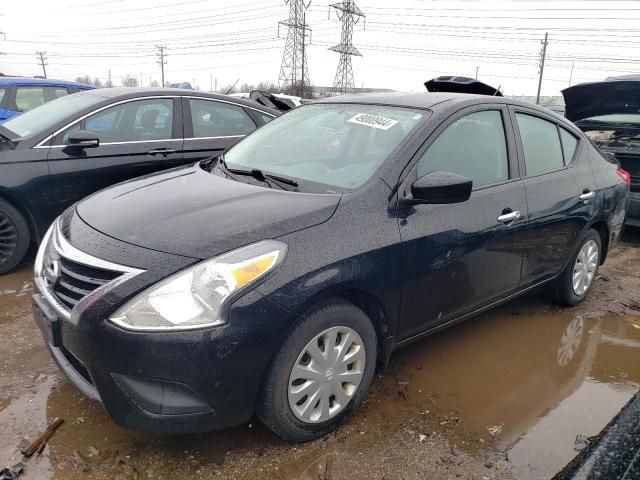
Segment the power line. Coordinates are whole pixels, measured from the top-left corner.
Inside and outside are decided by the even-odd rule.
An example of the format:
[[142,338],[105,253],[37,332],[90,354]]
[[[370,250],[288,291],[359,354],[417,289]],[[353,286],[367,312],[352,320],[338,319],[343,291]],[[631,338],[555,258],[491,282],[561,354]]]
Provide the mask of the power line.
[[309,6],[310,1],[305,4],[305,0],[285,0],[285,4],[289,4],[289,16],[287,20],[279,22],[278,28],[282,25],[287,27],[287,36],[282,58],[278,83],[280,88],[284,90],[290,88],[295,91],[299,89],[303,94],[306,85],[309,85],[308,68],[305,46],[307,29],[305,12]]
[[354,91],[355,85],[353,74],[352,60],[351,56],[363,56],[360,52],[353,44],[353,26],[358,23],[361,18],[365,18],[365,14],[360,9],[353,0],[344,0],[343,2],[330,5],[330,8],[335,9],[338,17],[342,24],[341,37],[341,43],[328,49],[341,54],[334,81],[333,90],[333,94],[346,94]]
[[161,69],[161,77],[162,87],[166,86],[165,85],[165,80],[164,67],[167,63],[165,59],[166,54],[165,53],[166,46],[157,46],[158,51],[160,52],[155,55],[159,58],[158,59],[157,63],[160,65]]
[[47,78],[46,67],[49,64],[45,62],[47,61],[46,52],[44,51],[40,51],[36,52],[36,54],[39,59],[39,63],[42,68],[44,78]]
[[542,44],[539,73],[539,78],[537,94],[536,100],[536,104],[539,104],[541,89],[545,64],[546,54],[548,43],[548,33],[545,33],[544,41],[543,39]]

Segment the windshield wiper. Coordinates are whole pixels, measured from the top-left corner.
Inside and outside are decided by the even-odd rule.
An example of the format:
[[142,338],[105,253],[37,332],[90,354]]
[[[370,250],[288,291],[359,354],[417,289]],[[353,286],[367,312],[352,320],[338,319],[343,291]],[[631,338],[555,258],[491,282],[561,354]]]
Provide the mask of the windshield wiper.
[[[260,181],[263,181],[271,186],[273,182],[282,189],[291,191],[292,190],[296,190],[299,186],[297,182],[291,179],[267,173],[265,173],[259,169],[254,169],[248,170],[232,168],[228,167],[222,156],[219,157],[218,166],[220,166],[225,173],[239,175],[250,176]],[[292,189],[284,186],[285,185],[295,188]]]

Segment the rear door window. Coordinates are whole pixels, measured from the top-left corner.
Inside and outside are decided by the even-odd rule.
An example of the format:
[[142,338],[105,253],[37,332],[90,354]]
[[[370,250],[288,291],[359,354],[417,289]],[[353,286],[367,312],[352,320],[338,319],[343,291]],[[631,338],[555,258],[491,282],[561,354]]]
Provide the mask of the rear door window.
[[420,177],[434,171],[444,171],[456,173],[472,180],[474,188],[507,180],[509,175],[507,147],[504,127],[501,110],[488,110],[469,114],[457,120],[449,126],[434,142],[419,161],[417,167],[417,176]]
[[516,117],[524,152],[527,177],[552,171],[564,167],[563,153],[560,141],[560,138],[556,124],[542,119],[535,116],[517,112]]
[[192,138],[235,136],[247,135],[256,129],[256,125],[246,112],[241,107],[225,103],[215,101],[195,99],[189,100],[193,130]]

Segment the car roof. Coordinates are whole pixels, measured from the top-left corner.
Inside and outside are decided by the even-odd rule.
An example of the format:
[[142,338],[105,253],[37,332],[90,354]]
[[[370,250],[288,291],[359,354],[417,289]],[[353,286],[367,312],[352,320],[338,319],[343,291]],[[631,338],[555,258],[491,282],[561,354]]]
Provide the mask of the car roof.
[[253,101],[227,95],[176,88],[148,87],[114,87],[112,88],[100,88],[87,93],[93,95],[99,95],[107,99],[125,99],[137,97],[152,96],[178,96],[201,97],[233,102],[234,103],[270,113],[279,115],[281,112],[264,106]]
[[22,85],[29,86],[27,85],[42,86],[64,86],[75,87],[83,89],[92,89],[96,88],[93,86],[71,81],[41,78],[23,77],[0,76],[0,86],[15,86]]
[[504,104],[523,106],[537,109],[544,112],[545,110],[535,105],[520,101],[503,97],[460,93],[438,92],[433,93],[425,92],[414,93],[398,92],[385,92],[381,93],[374,93],[338,96],[326,98],[313,103],[356,103],[378,105],[386,105],[410,108],[430,109],[435,106],[446,102],[448,106],[460,104],[489,103]]

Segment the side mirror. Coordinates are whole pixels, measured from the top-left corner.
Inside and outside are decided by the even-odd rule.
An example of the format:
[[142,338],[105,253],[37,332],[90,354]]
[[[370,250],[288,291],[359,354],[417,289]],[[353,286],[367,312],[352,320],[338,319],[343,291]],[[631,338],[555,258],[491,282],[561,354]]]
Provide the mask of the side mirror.
[[440,171],[436,171],[420,177],[411,185],[412,203],[437,204],[444,204],[461,203],[466,201],[470,198],[473,182],[469,179],[465,177],[451,172]]
[[67,139],[67,148],[70,148],[74,150],[81,150],[87,148],[95,148],[99,147],[99,137],[94,133],[87,131],[83,130],[79,130],[71,133]]

